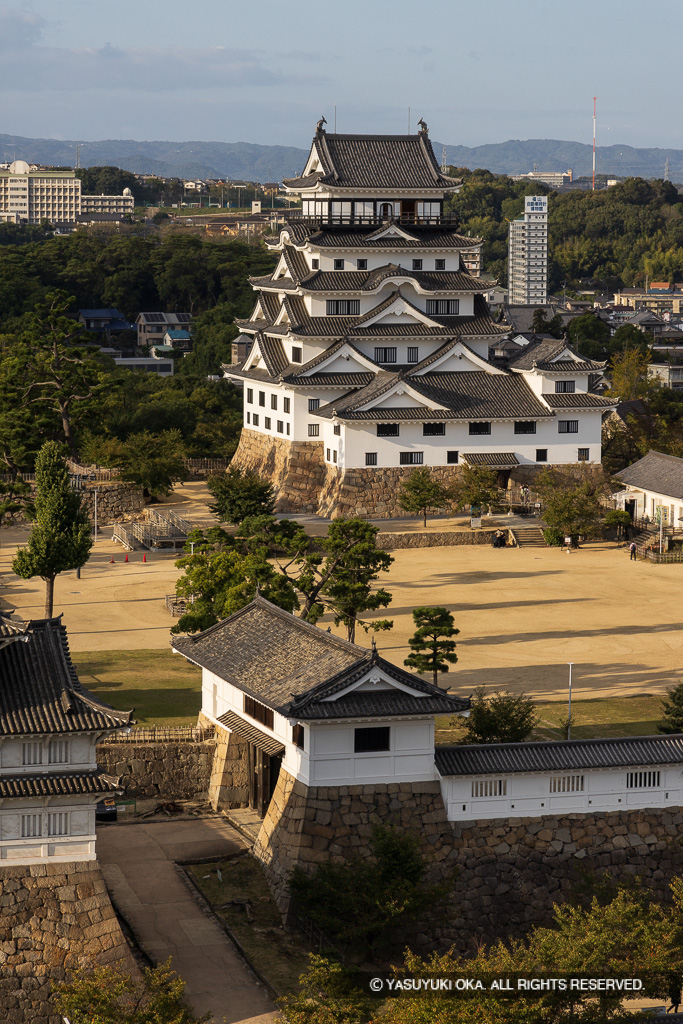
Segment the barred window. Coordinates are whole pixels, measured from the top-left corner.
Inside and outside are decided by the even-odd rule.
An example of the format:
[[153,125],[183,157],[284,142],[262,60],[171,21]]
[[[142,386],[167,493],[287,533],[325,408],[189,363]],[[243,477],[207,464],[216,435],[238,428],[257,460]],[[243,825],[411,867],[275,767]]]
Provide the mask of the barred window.
[[639,771],[627,773],[627,788],[631,789],[652,788],[656,788],[660,786],[660,771]]
[[317,398],[308,398],[308,411],[310,412],[318,410],[320,405],[320,400]]
[[439,271],[440,270],[446,270],[446,259],[435,259],[435,270]]
[[290,398],[284,398],[283,401],[283,409],[284,413],[290,413],[290,406],[291,402]]
[[459,451],[447,451],[447,464],[459,464]]
[[252,388],[248,388],[246,393],[247,395],[247,403],[253,403],[253,390]]
[[428,299],[426,304],[427,308],[426,310],[427,314],[436,315],[459,315],[459,299]]
[[42,764],[43,757],[42,742],[29,741],[22,744],[22,765],[27,766],[38,765]]
[[277,410],[277,396],[273,394],[272,396],[271,394],[271,410]]
[[272,729],[274,724],[274,715],[273,711],[254,699],[245,694],[243,700],[243,708],[245,713],[255,720]]
[[265,417],[264,421],[264,425],[266,430],[270,430],[271,428],[271,422],[272,422],[270,417]]
[[578,462],[585,462],[589,461],[590,452],[589,448],[578,448]]
[[345,299],[341,300],[326,300],[326,314],[339,316],[352,315],[358,315],[360,312],[360,300],[350,300]]
[[377,423],[376,432],[378,437],[399,436],[399,423]]
[[445,436],[445,423],[441,422],[425,422],[423,425],[423,436]]
[[308,424],[308,437],[319,437],[319,424]]
[[69,816],[68,812],[50,812],[48,815],[48,837],[69,835]]
[[378,452],[365,452],[365,466],[377,466]]
[[584,791],[584,775],[567,775],[551,778],[549,781],[550,793],[572,793]]
[[366,258],[358,258],[357,261],[357,270],[367,270],[368,262]]
[[419,271],[423,269],[423,263],[422,259],[412,259],[412,267],[413,271]]
[[536,421],[516,421],[514,424],[514,434],[536,434]]
[[67,740],[51,740],[49,744],[48,759],[50,764],[63,764],[69,762],[69,744]]
[[558,433],[578,433],[578,420],[558,420]]
[[491,435],[491,422],[471,422],[469,425],[469,435],[479,436],[480,435]]
[[378,363],[396,363],[397,359],[397,347],[375,347],[374,354],[374,361]]
[[340,436],[341,434],[341,425],[339,424],[335,424],[333,428],[333,431],[334,435]]
[[277,420],[277,432],[279,433],[283,433],[284,431],[284,425],[283,421],[279,420]]
[[354,752],[358,753],[388,751],[390,748],[390,727],[364,727],[354,729]]
[[415,363],[419,362],[419,352],[418,347],[409,346],[407,350],[407,363]]
[[576,382],[573,380],[557,380],[555,383],[555,393],[575,393],[575,386]]
[[42,832],[41,825],[41,813],[21,814],[21,838],[31,838],[40,837]]
[[536,463],[547,463],[548,459],[548,449],[536,449]]
[[253,425],[255,426],[259,426],[259,414],[253,414]]
[[416,451],[414,452],[400,452],[399,459],[400,465],[423,465],[423,451]]
[[472,785],[472,798],[478,798],[495,797],[507,795],[507,779],[488,779],[486,780],[473,780]]

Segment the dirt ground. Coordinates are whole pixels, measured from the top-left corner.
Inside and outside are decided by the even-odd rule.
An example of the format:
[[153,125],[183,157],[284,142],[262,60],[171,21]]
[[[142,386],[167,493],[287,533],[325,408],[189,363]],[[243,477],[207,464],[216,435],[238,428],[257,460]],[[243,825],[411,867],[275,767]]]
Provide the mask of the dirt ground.
[[[458,629],[458,665],[445,679],[456,693],[468,694],[476,685],[527,692],[538,698],[565,699],[569,662],[573,662],[574,696],[579,697],[657,693],[682,679],[683,624],[679,612],[683,566],[629,562],[626,548],[599,542],[568,555],[558,549],[465,547],[393,551],[395,561],[383,585],[393,593],[393,604],[378,617],[392,617],[394,630],[376,635],[381,654],[400,666],[408,652],[407,641],[414,630],[411,611],[418,605],[444,605],[453,613]],[[55,613],[63,612],[73,652],[167,648],[172,620],[164,605],[164,596],[173,592],[178,572],[173,554],[149,554],[144,565],[141,553],[130,553],[127,565],[121,547],[111,541],[111,529],[104,528],[79,581],[71,571],[57,578],[55,589]],[[22,619],[43,616],[43,582],[18,580],[9,567],[17,544],[25,542],[28,530],[15,528],[0,533],[0,610],[14,609]],[[174,495],[173,506],[193,520],[208,523],[201,486],[189,484]],[[356,641],[369,646],[370,638],[360,631]]]

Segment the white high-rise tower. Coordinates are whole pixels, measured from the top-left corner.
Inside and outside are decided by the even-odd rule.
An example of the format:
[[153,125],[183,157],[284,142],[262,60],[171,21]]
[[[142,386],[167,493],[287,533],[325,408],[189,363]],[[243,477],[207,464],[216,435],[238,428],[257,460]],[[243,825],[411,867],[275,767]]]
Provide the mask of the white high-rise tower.
[[510,223],[509,240],[508,282],[509,305],[545,305],[547,301],[548,231],[548,201],[546,196],[525,196],[524,213]]

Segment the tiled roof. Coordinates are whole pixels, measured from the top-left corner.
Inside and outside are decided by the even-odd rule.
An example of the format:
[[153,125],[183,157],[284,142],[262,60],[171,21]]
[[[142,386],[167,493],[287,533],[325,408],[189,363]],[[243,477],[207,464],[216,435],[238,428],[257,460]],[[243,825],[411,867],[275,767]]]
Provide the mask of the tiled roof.
[[462,458],[466,460],[470,465],[485,465],[494,468],[503,468],[520,464],[514,453],[475,453],[469,454],[463,453]]
[[259,347],[268,370],[273,377],[278,376],[283,373],[289,368],[290,364],[281,341],[277,339],[260,334],[258,338]]
[[420,248],[470,250],[481,245],[483,239],[464,236],[443,226],[406,225],[405,230],[412,238],[405,239],[397,236],[385,238],[373,238],[379,232],[376,226],[359,225],[355,226],[326,224],[322,226],[301,221],[289,220],[283,230],[287,231],[294,244],[303,245],[309,241],[312,248],[358,249],[359,246],[367,249],[402,248],[415,249],[417,237]]
[[545,400],[551,408],[560,409],[599,408],[605,409],[608,408],[615,408],[618,403],[616,399],[611,399],[590,393],[582,393],[562,394],[550,393],[543,396]]
[[371,371],[365,372],[346,372],[311,374],[306,376],[299,375],[286,378],[288,382],[309,386],[331,386],[366,387],[374,378],[375,374]]
[[644,457],[625,469],[614,474],[617,479],[624,483],[635,487],[654,492],[662,496],[683,499],[683,458],[673,456],[650,450]]
[[119,786],[119,779],[98,771],[84,772],[65,772],[55,773],[47,772],[38,774],[0,775],[0,798],[10,797],[34,797],[91,794],[105,794],[117,790]]
[[441,776],[458,776],[545,771],[576,770],[594,768],[627,768],[639,766],[683,764],[683,734],[600,739],[449,746],[436,748],[435,755],[436,766]]
[[523,348],[520,354],[511,358],[508,364],[511,368],[522,370],[531,370],[535,365],[542,370],[569,372],[586,372],[604,369],[606,363],[583,359],[577,354],[577,360],[557,360],[557,356],[566,351],[574,352],[565,340],[549,340],[543,339],[531,343]]
[[[379,658],[376,653],[343,640],[286,612],[258,596],[249,605],[200,634],[172,639],[172,646],[192,662],[202,666],[264,704],[291,718],[299,719],[357,717],[393,714],[427,714],[453,712],[469,708],[469,701],[446,696],[435,686]],[[374,692],[363,692],[330,700],[335,695],[363,678],[373,666],[415,691],[414,697],[404,691],[388,711],[389,691],[383,690],[385,703],[373,702]],[[241,720],[235,731],[245,730]]]
[[323,174],[282,180],[284,185],[293,190],[312,187],[318,180],[336,187],[401,188],[418,189],[441,187],[446,189],[455,187],[460,182],[441,173],[427,134],[386,136],[329,134],[322,132],[316,135],[313,143],[323,165]]
[[342,271],[308,271],[292,282],[284,278],[276,279],[272,277],[251,278],[249,283],[258,288],[277,288],[281,290],[293,290],[299,287],[306,292],[350,292],[371,291],[377,289],[384,281],[399,277],[414,280],[422,289],[430,291],[459,292],[464,293],[481,292],[483,286],[482,281],[463,272],[449,271],[414,271],[396,264],[388,264],[371,271],[346,270]]
[[[81,685],[70,657],[66,630],[59,619],[37,620],[28,623],[23,631],[28,640],[16,639],[18,626],[0,617],[0,735],[23,735],[116,729],[129,724],[132,712],[117,711],[97,699]],[[4,646],[2,640],[14,639]]]
[[218,718],[218,721],[244,740],[253,744],[271,756],[281,755],[285,749],[282,743],[251,723],[247,722],[233,711],[229,711]]
[[585,360],[581,359],[576,361],[572,360],[561,360],[537,362],[537,368],[544,371],[565,372],[591,372],[604,369],[605,363],[592,360]]

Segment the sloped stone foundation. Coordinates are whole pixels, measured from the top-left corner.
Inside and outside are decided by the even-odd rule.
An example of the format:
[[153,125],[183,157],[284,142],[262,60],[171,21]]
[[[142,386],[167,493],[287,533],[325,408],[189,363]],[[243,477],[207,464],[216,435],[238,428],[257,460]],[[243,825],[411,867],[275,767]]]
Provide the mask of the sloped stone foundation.
[[238,448],[230,464],[245,471],[254,471],[271,482],[276,489],[278,496],[276,507],[279,512],[316,512],[318,508],[318,494],[324,478],[324,461],[322,444],[316,443],[291,442],[279,438],[267,436],[243,427]]

